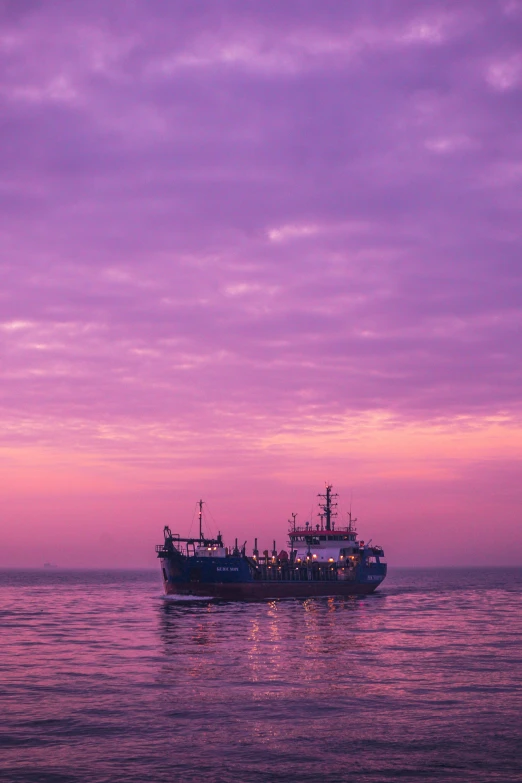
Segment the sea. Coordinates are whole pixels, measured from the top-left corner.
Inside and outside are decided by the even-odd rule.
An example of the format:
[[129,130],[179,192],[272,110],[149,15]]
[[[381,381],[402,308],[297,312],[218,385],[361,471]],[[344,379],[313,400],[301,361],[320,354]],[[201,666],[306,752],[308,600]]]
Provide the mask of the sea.
[[385,582],[373,596],[241,603],[165,599],[157,571],[67,571],[59,569],[0,572],[0,781],[7,783],[227,783],[433,781],[511,783],[522,779],[522,568],[391,569]]

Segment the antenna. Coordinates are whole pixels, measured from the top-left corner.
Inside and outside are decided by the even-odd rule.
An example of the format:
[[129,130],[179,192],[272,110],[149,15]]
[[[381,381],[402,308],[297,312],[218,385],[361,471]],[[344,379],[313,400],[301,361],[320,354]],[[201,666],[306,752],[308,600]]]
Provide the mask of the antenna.
[[352,515],[352,509],[353,493],[353,489],[351,489],[350,494],[350,503],[348,515],[349,524],[348,525],[348,529],[351,533],[353,531],[352,524],[353,523],[357,522],[357,518],[353,518]]
[[333,494],[332,491],[332,485],[327,484],[325,494],[318,494],[318,497],[322,498],[326,501],[318,506],[324,511],[324,515],[326,522],[326,530],[329,531],[332,529],[332,520],[337,514],[337,512],[333,510],[337,505],[337,503],[333,502],[333,498],[338,497],[337,493]]

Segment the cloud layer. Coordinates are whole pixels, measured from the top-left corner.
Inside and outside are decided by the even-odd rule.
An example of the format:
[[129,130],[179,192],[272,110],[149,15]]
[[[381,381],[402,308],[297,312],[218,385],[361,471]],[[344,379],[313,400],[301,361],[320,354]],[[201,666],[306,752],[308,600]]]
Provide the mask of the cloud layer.
[[4,2],[0,34],[2,143],[0,147],[0,320],[2,445],[9,473],[41,449],[149,470],[182,464],[201,475],[224,468],[279,475],[290,461],[299,466],[303,449],[324,454],[324,465],[356,437],[372,443],[377,457],[381,432],[458,432],[469,446],[468,461],[478,454],[470,431],[483,433],[481,456],[491,457],[487,434],[494,421],[510,461],[520,456],[510,443],[520,427],[521,350],[522,66],[522,4],[518,2],[304,2],[95,2]]

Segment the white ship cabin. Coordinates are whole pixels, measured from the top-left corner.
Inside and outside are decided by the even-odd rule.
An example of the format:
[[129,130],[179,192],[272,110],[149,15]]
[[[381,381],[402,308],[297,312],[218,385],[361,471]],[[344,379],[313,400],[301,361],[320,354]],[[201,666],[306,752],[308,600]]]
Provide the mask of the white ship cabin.
[[351,526],[343,529],[334,529],[330,530],[313,528],[308,522],[305,528],[299,528],[289,531],[289,545],[297,562],[306,562],[311,560],[315,562],[347,564],[353,563],[364,543],[357,540],[357,533]]
[[226,550],[224,546],[218,546],[215,542],[209,543],[205,542],[204,544],[196,545],[195,548],[195,555],[198,557],[206,557],[213,558],[226,557]]

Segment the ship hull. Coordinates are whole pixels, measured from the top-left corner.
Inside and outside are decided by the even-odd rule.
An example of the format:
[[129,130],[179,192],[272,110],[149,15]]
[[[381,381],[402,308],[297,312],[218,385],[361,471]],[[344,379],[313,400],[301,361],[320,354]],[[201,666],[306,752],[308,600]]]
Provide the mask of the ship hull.
[[305,582],[301,583],[291,582],[266,582],[257,581],[240,583],[201,583],[183,584],[169,582],[165,584],[165,593],[170,596],[201,597],[216,599],[253,601],[271,599],[345,596],[366,595],[373,593],[379,585],[380,581],[366,583],[346,582]]
[[164,589],[167,595],[215,598],[227,600],[262,600],[266,599],[366,595],[373,593],[385,578],[387,568],[384,563],[367,568],[360,565],[355,569],[337,569],[326,564],[314,564],[256,565],[252,560],[238,555],[229,556],[225,558],[205,557],[186,557],[174,551],[169,553],[161,550],[160,555]]

